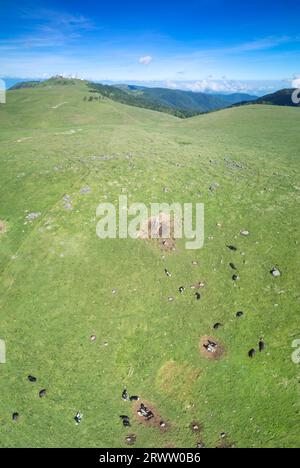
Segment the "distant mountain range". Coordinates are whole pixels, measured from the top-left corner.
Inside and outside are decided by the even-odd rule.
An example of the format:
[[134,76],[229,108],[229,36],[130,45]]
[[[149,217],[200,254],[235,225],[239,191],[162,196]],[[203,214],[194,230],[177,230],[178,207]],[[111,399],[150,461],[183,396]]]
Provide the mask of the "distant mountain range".
[[166,112],[174,114],[180,117],[186,117],[222,109],[230,106],[241,101],[245,102],[256,100],[258,96],[253,96],[246,94],[232,94],[228,95],[210,94],[164,88],[152,88],[130,85],[114,85],[116,86],[97,84],[91,84],[93,90],[97,91],[113,100],[127,104]]
[[[296,107],[300,107],[300,103],[297,103],[299,104],[293,102],[292,95],[295,90],[296,89],[284,89],[274,93],[266,95],[257,99],[256,100],[251,102],[251,104],[259,104],[272,105],[283,106]],[[247,105],[250,103],[246,101],[238,103],[233,105]],[[300,92],[299,95],[300,97]]]

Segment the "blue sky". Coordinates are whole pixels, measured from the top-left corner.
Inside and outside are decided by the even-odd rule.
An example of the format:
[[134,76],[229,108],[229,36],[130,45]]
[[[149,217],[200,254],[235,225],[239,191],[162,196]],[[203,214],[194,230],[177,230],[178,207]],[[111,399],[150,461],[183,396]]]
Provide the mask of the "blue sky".
[[300,77],[300,4],[294,1],[256,1],[247,2],[224,0],[159,1],[131,2],[106,1],[27,1],[13,1],[0,0],[0,77],[41,78],[59,74],[71,75],[94,80],[105,81],[154,83],[174,88],[179,87],[196,91],[265,91],[275,88],[291,86],[292,80]]

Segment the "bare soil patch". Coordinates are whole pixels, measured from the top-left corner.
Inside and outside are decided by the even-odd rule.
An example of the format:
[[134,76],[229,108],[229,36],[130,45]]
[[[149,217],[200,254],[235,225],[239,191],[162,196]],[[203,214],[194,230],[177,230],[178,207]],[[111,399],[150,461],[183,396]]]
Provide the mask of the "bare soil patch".
[[[159,429],[163,433],[168,431],[170,427],[169,423],[163,418],[161,416],[153,405],[147,401],[142,399],[139,399],[141,400],[135,402],[133,406],[134,418],[140,423],[147,427],[155,427]],[[141,406],[142,403],[147,409],[148,410],[152,412],[154,416],[150,419],[148,419],[138,414]]]
[[175,218],[168,214],[164,213],[160,213],[159,215],[151,217],[146,221],[142,227],[138,237],[144,240],[149,240],[158,243],[161,249],[165,251],[172,251],[176,250],[176,240],[175,235],[177,231],[178,225]]
[[200,354],[208,359],[212,360],[216,360],[220,359],[223,354],[224,354],[225,350],[222,344],[212,336],[203,336],[200,340],[199,346],[200,352]]
[[125,437],[125,444],[129,446],[131,446],[135,444],[137,438],[135,434],[129,434],[129,435]]

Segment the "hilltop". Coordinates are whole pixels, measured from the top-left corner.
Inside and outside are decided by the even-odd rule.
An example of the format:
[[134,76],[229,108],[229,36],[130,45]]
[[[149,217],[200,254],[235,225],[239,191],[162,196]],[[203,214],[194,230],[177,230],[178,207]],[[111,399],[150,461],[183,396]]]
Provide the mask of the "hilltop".
[[[11,88],[11,90],[33,87],[57,86],[60,85],[65,86],[85,83],[84,84],[89,88],[89,92],[97,93],[102,96],[121,103],[167,113],[183,118],[190,117],[199,114],[222,109],[242,101],[252,101],[257,98],[251,95],[235,93],[226,95],[216,94],[217,95],[162,88],[149,88],[138,86],[122,85],[107,85],[89,82],[88,81],[62,77],[58,76],[42,82],[28,82],[18,83]],[[92,100],[91,96],[86,96],[87,100]]]

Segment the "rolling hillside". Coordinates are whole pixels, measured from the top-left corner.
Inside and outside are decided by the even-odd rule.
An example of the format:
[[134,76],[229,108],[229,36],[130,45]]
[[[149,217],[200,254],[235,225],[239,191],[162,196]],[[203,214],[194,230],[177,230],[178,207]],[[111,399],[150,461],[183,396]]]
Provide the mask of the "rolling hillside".
[[[243,94],[216,95],[175,90],[164,88],[149,88],[136,86],[122,85],[113,86],[93,83],[89,83],[89,93],[99,94],[100,95],[120,103],[149,109],[172,114],[178,117],[184,118],[229,107],[233,104],[244,101],[251,101],[257,98],[251,95]],[[13,90],[38,86],[61,85],[74,85],[78,80],[72,80],[61,77],[55,77],[43,82],[30,82],[18,83],[11,88]],[[89,94],[85,97],[89,102],[94,98]]]
[[[264,96],[258,99],[253,102],[254,104],[273,105],[279,106],[298,107],[300,106],[300,103],[296,104],[298,103],[293,102],[292,95],[295,90],[296,89],[284,89],[277,92],[270,94]],[[236,105],[247,105],[250,103],[248,102],[241,102]]]
[[[126,447],[128,434],[136,435],[134,447],[189,447],[299,447],[299,367],[291,360],[293,340],[300,338],[299,297],[299,178],[300,114],[297,108],[257,105],[234,108],[182,120],[172,115],[123,104],[106,96],[88,101],[85,96],[94,96],[86,82],[50,83],[8,91],[7,104],[0,106],[0,338],[6,341],[7,363],[0,365],[0,405],[1,447]],[[175,251],[163,251],[156,243],[130,239],[99,239],[96,235],[96,208],[102,201],[117,204],[119,194],[127,194],[129,202],[205,203],[205,244],[201,250],[185,250],[183,240],[176,243]],[[125,387],[131,395],[139,395],[166,423],[166,428],[141,423],[137,417],[135,404],[121,399]],[[219,360],[210,360],[202,354],[200,341],[206,335],[222,344],[223,353]],[[129,415],[131,428],[124,428],[119,415]],[[77,412],[83,413],[82,423],[76,426],[74,418]],[[275,265],[282,275],[276,278],[269,273]],[[258,353],[258,344],[262,338],[267,348]],[[247,355],[253,347],[257,351],[252,360]],[[18,413],[18,420],[12,421],[12,413]],[[36,382],[28,381],[28,375],[36,377]],[[198,301],[194,291],[201,293]],[[173,274],[166,277],[165,269]]]

